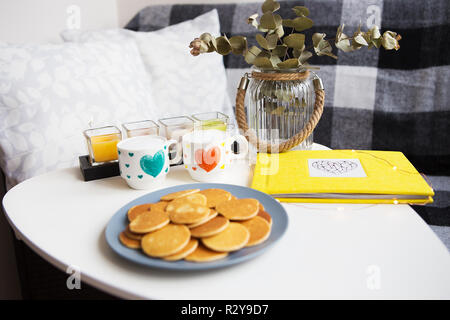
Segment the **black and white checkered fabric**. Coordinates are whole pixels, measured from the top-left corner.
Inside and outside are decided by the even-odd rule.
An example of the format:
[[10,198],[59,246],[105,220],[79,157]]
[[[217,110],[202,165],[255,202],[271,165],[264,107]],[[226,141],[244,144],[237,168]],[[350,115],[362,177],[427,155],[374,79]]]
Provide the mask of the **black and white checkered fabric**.
[[[450,248],[450,65],[450,46],[449,42],[450,0],[307,0],[303,1],[280,1],[281,5],[279,12],[283,17],[293,17],[291,8],[297,4],[309,7],[315,26],[306,33],[308,38],[315,32],[323,32],[333,39],[339,24],[345,23],[345,34],[352,34],[361,22],[363,30],[374,24],[381,25],[381,31],[392,30],[402,34],[400,51],[372,50],[364,49],[350,53],[337,52],[338,60],[327,57],[313,57],[309,62],[320,67],[319,75],[323,80],[326,92],[326,100],[324,114],[314,134],[314,141],[335,149],[349,149],[400,150],[408,157],[418,170],[426,174],[436,192],[435,203],[425,206],[413,207]],[[236,4],[174,5],[151,6],[140,11],[129,23],[126,28],[138,31],[152,31],[193,18],[214,8],[218,9],[222,32],[228,36],[246,35],[250,45],[255,45],[254,28],[246,24],[247,17],[260,10],[261,3],[246,3],[236,2]],[[241,56],[224,56],[224,63],[227,70],[230,96],[233,102],[239,78],[250,69]]]

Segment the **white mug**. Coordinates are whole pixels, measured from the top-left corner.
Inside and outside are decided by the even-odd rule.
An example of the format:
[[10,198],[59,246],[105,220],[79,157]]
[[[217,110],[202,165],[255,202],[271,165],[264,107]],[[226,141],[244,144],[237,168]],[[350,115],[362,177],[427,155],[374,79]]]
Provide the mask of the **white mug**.
[[147,135],[130,138],[123,140],[117,144],[120,172],[121,177],[125,180],[130,187],[136,189],[147,189],[157,187],[160,183],[164,181],[169,170],[170,164],[179,162],[181,158],[181,154],[176,154],[175,159],[169,160],[168,151],[170,145],[177,143],[175,140],[168,140],[163,137],[154,135]]
[[[194,180],[205,182],[212,182],[222,180],[224,176],[231,168],[232,160],[245,158],[248,152],[248,143],[245,137],[241,135],[230,135],[224,131],[211,129],[213,130],[196,130],[183,136],[182,141],[184,166]],[[235,141],[239,144],[239,154],[233,154],[232,146]]]

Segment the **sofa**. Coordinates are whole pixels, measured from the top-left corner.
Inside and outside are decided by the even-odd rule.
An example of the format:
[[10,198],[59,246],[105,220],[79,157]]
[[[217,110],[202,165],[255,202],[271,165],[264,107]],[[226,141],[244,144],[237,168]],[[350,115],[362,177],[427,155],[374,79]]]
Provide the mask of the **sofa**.
[[[449,95],[450,56],[448,40],[450,3],[446,0],[435,0],[428,2],[413,0],[384,0],[370,1],[342,0],[298,1],[281,1],[280,15],[291,15],[290,8],[296,5],[305,5],[310,9],[315,25],[306,33],[309,38],[313,32],[326,32],[331,39],[340,24],[345,23],[347,30],[356,30],[360,22],[365,26],[370,20],[381,21],[382,31],[393,30],[402,35],[401,48],[396,52],[380,50],[362,50],[338,55],[337,60],[325,57],[313,57],[309,62],[320,67],[318,73],[324,83],[326,94],[324,113],[314,133],[314,141],[334,149],[361,149],[402,151],[420,172],[424,174],[436,193],[433,204],[412,207],[450,249],[450,148],[448,142],[450,135],[450,104]],[[126,29],[142,32],[154,31],[194,18],[215,8],[219,14],[221,32],[229,37],[235,35],[246,35],[250,45],[254,45],[254,29],[245,23],[247,17],[260,10],[260,3],[247,3],[237,2],[233,4],[193,4],[149,6],[143,9],[126,25]],[[63,285],[64,274],[51,267],[22,244],[16,242],[16,249],[25,297],[41,298],[58,297],[69,293],[57,288],[55,282]],[[223,58],[227,76],[229,100],[233,102],[240,77],[250,69],[241,57],[228,55]],[[105,297],[93,288],[88,297]]]

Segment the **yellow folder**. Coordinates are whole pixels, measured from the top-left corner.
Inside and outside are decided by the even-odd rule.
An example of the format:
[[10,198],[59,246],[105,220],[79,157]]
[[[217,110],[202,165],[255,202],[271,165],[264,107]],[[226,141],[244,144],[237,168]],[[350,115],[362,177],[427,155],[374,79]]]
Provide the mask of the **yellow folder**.
[[398,203],[421,204],[432,202],[433,190],[421,175],[401,152],[383,151],[349,150],[322,150],[318,151],[294,151],[278,154],[258,154],[252,184],[252,188],[265,192],[284,202],[311,202],[334,203]]

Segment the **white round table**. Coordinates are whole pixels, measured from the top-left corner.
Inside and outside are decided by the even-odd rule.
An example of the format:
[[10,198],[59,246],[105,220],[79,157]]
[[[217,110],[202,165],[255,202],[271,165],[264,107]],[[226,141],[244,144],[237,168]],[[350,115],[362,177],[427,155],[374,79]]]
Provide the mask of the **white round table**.
[[[112,215],[121,207],[130,201],[149,192],[130,189],[120,177],[84,182],[78,168],[71,168],[56,171],[32,178],[14,187],[4,197],[3,204],[7,217],[17,236],[46,260],[64,271],[69,268],[81,270],[81,280],[106,292],[124,298],[189,299],[238,299],[381,298],[450,298],[450,255],[446,248],[428,226],[408,205],[304,204],[284,204],[289,216],[289,225],[285,236],[264,254],[252,260],[227,268],[198,272],[180,272],[152,269],[131,263],[116,255],[107,245],[104,234],[105,228]],[[245,163],[238,163],[229,177],[229,183],[248,186],[252,169]],[[193,182],[183,167],[172,167],[163,187]]]

